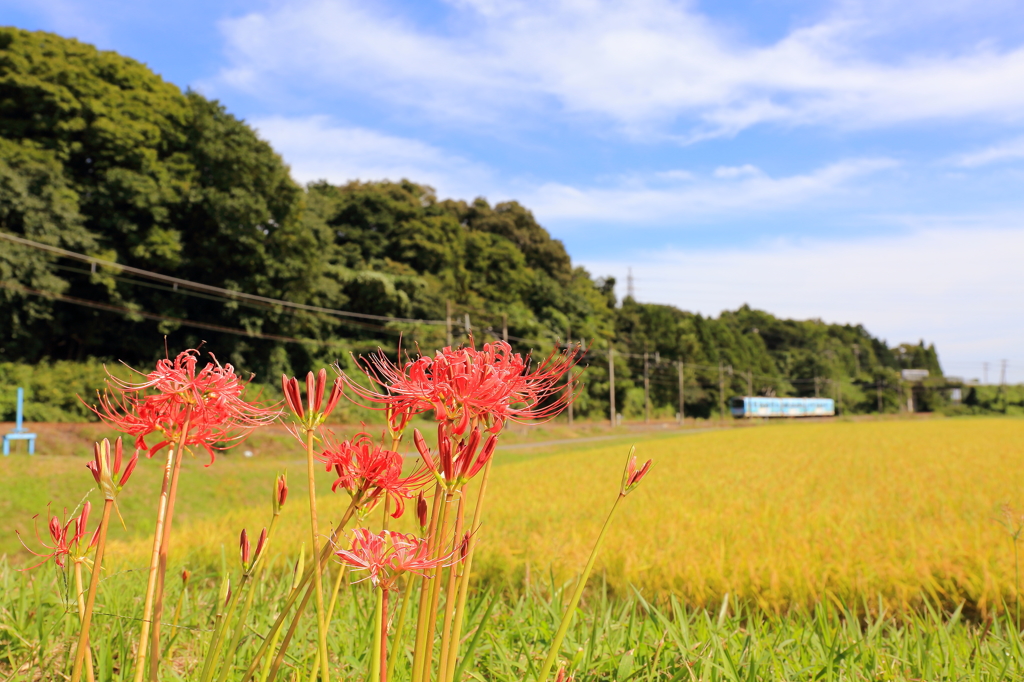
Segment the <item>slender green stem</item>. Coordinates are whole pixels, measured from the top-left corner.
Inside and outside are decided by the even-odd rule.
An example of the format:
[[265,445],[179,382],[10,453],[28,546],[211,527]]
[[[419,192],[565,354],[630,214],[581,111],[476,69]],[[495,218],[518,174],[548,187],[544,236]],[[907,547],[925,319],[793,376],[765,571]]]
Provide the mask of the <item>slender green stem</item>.
[[[440,586],[443,570],[440,566],[431,572],[432,578],[430,596],[427,614],[424,654],[424,660],[421,675],[422,682],[430,682],[434,640],[440,592]],[[452,494],[446,490],[444,500],[441,509],[438,533],[434,547],[434,557],[442,556],[446,547],[446,541],[448,517],[452,498]]]
[[[208,653],[209,667],[204,669],[204,673],[200,682],[208,682],[213,678],[218,658],[224,642],[224,635],[231,623],[241,595],[250,579],[250,574],[243,573],[237,589],[232,596],[226,613],[220,627],[215,634]],[[225,664],[225,670],[230,670],[230,659]]]
[[[302,588],[308,584],[313,574],[313,566],[309,566],[303,573],[298,585],[290,593],[278,617],[272,626],[270,631],[257,651],[245,673],[240,679],[245,682],[252,678],[260,662],[269,650],[277,644],[281,630],[290,610],[302,592]],[[349,522],[359,505],[360,498],[354,496],[341,520],[331,533],[330,540],[320,552],[320,562],[325,564],[328,559],[334,542]],[[307,595],[301,603],[294,616],[294,623],[293,627],[297,627],[297,622],[308,602],[311,591],[307,591]],[[266,666],[264,666],[263,681],[267,678]]]
[[[427,616],[431,583],[425,574],[420,580],[420,594],[415,641],[414,646],[413,669],[411,678],[412,682],[419,682],[422,677],[422,670],[425,659]],[[436,532],[440,514],[442,495],[442,486],[438,483],[435,487],[427,537],[428,541],[428,556],[435,557]]]
[[[327,625],[325,621],[325,609],[322,580],[323,564],[320,560],[314,564],[314,590],[316,601],[318,632],[318,640],[322,682],[329,682],[329,663],[327,653]],[[314,556],[320,555],[315,485],[315,464],[313,452],[314,440],[314,432],[307,428],[306,438],[307,472],[308,476],[311,544]]]
[[143,682],[145,675],[145,664],[147,652],[150,641],[150,627],[152,620],[152,611],[158,573],[160,545],[162,540],[163,530],[166,514],[170,481],[174,459],[176,449],[169,449],[167,461],[165,467],[162,488],[158,505],[157,518],[145,597],[139,639],[139,643],[136,654],[135,672],[134,677],[135,682]]
[[[74,570],[75,586],[77,598],[76,597],[80,620],[80,625],[84,623],[85,603],[85,597],[84,582],[82,576],[82,560],[75,560],[74,565]],[[88,682],[94,682],[93,658],[91,652],[91,647],[87,641],[86,646],[85,673]]]
[[373,643],[371,647],[371,653],[368,682],[375,682],[380,679],[381,671],[382,649],[384,645],[383,641],[386,637],[383,631],[384,625],[383,613],[384,609],[384,589],[380,586],[375,587],[375,605],[374,620]]
[[468,596],[468,590],[478,532],[481,527],[483,506],[492,459],[488,461],[482,473],[480,487],[476,502],[471,530],[468,542],[467,555],[461,566],[458,600],[456,608],[451,642],[446,669],[448,673],[447,678],[439,682],[452,682],[456,674],[456,667],[465,614],[465,608]]
[[223,667],[220,674],[217,678],[218,682],[225,682],[230,671],[233,666],[236,652],[255,596],[257,586],[267,563],[265,556],[269,548],[276,524],[279,517],[279,512],[273,516],[268,530],[266,543],[263,549],[263,558],[258,558],[258,564],[252,572],[253,576],[251,585],[241,612],[235,626],[231,640],[228,646]]
[[404,636],[405,624],[407,617],[409,605],[411,601],[416,583],[412,575],[408,575],[405,591],[395,629],[390,655],[388,661],[386,675],[386,680],[391,680],[394,674],[398,659],[401,653]]
[[616,499],[606,519],[591,553],[585,568],[581,575],[552,643],[551,648],[544,662],[537,678],[537,682],[546,682],[549,675],[557,659],[561,645],[570,625],[590,574],[592,570],[598,553],[617,507],[624,495],[620,494]]
[[[448,665],[450,661],[449,649],[451,648],[452,623],[455,615],[458,568],[457,564],[453,564],[449,568],[447,585],[445,591],[445,601],[441,643],[439,658],[438,682],[444,682],[448,676]],[[453,537],[453,549],[458,552],[463,530],[465,505],[463,490],[459,489],[458,493],[455,529]]]
[[300,616],[313,595],[313,585],[307,587],[305,594],[289,627],[284,637],[280,648],[275,658],[271,667],[268,679],[271,682],[275,679],[277,673],[283,663],[288,647],[298,627],[300,620]]
[[[260,673],[259,682],[267,682],[272,661],[270,657],[265,658],[263,666]],[[272,649],[276,647],[282,631],[280,628],[274,630],[273,634],[270,639],[270,648]]]
[[163,613],[164,591],[168,556],[179,475],[184,449],[184,442],[190,425],[191,407],[186,412],[185,424],[175,452],[175,459],[169,486],[166,516],[163,528],[159,554],[157,577],[154,598],[154,605],[150,651],[150,682],[158,682],[158,676],[162,650],[160,643]]
[[233,601],[236,597],[238,592],[231,593],[230,577],[226,573],[222,577],[221,589],[216,602],[215,623],[213,634],[209,643],[200,676],[200,680],[206,680],[212,676],[215,658],[215,652],[218,647],[218,643],[226,626],[225,613],[224,609],[228,607],[224,600]]
[[145,675],[145,665],[153,614],[153,608],[159,573],[160,553],[164,535],[164,529],[169,505],[171,482],[175,457],[182,453],[190,426],[190,411],[188,411],[175,448],[169,449],[158,507],[157,522],[154,532],[154,538],[142,618],[139,643],[136,655],[134,682],[142,682]]
[[327,611],[327,621],[329,626],[332,620],[334,611],[336,606],[341,587],[344,579],[347,574],[347,566],[343,565],[339,567],[338,574],[334,582],[331,598]]
[[80,682],[85,659],[89,648],[89,634],[93,609],[98,588],[110,516],[114,501],[110,499],[105,499],[102,517],[98,533],[97,546],[90,583],[88,595],[85,602],[84,613],[72,675],[71,682]]

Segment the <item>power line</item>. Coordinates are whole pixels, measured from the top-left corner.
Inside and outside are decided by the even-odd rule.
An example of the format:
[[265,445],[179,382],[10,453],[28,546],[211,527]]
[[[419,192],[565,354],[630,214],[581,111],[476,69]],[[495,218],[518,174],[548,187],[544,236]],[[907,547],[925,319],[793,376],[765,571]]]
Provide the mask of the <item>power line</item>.
[[129,266],[37,242],[0,231],[0,237],[12,242],[92,264],[99,265],[140,276],[165,282],[185,288],[219,294],[230,299],[242,299],[302,310],[339,316],[378,320],[382,321],[424,324],[445,324],[444,320],[419,319],[367,314],[309,305],[242,292],[209,285]]
[[[147,319],[170,322],[185,326],[232,334],[254,338],[304,344],[335,345],[337,341],[327,341],[305,338],[300,338],[249,331],[244,329],[229,327],[191,320],[156,314],[74,297],[46,292],[18,286],[13,286],[5,282],[0,282],[0,287],[14,291],[56,300],[94,309],[131,315],[136,315]],[[382,329],[387,332],[400,333],[395,330]]]

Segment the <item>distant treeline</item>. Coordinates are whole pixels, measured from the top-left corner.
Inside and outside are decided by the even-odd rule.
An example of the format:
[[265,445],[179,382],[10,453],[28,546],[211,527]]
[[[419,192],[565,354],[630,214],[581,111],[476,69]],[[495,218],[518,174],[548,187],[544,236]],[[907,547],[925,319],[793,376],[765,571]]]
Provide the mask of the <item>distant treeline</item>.
[[[615,298],[613,278],[596,278],[577,265],[526,208],[515,202],[439,200],[430,188],[410,181],[296,185],[279,155],[244,122],[196,92],[182,92],[134,60],[53,34],[0,28],[0,231],[127,266],[273,300],[244,300],[218,291],[201,291],[5,241],[0,246],[0,356],[3,391],[33,363],[55,381],[78,386],[66,360],[79,362],[90,388],[99,379],[97,358],[145,365],[164,354],[164,335],[171,352],[200,344],[260,379],[298,372],[380,346],[430,349],[473,336],[479,342],[507,335],[517,349],[541,354],[569,338],[592,347],[575,416],[601,418],[609,412],[607,349],[615,347],[616,407],[628,418],[644,413],[644,366],[655,416],[674,415],[679,402],[679,360],[684,363],[686,415],[715,415],[724,398],[738,393],[835,396],[845,412],[896,411],[907,401],[899,380],[900,368],[924,368],[941,378],[935,348],[922,343],[890,347],[860,326],[786,320],[746,307],[710,319],[671,307]],[[947,392],[933,389],[918,396],[919,408],[942,407]],[[87,416],[68,402],[51,415]],[[363,317],[340,316],[321,309],[357,312]]]

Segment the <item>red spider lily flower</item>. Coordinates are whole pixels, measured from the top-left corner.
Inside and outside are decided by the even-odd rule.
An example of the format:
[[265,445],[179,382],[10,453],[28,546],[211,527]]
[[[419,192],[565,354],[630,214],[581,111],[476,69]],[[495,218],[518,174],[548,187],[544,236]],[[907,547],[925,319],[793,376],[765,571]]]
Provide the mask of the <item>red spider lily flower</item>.
[[286,404],[305,429],[309,430],[315,428],[324,422],[336,406],[342,394],[342,385],[339,379],[335,380],[325,406],[323,402],[326,389],[327,373],[326,369],[321,369],[316,376],[310,371],[306,377],[307,406],[308,411],[303,409],[298,379],[282,375],[282,387],[285,397]]
[[326,465],[326,471],[334,471],[337,478],[332,486],[332,490],[344,489],[364,507],[374,504],[384,496],[389,496],[396,506],[392,518],[399,518],[404,512],[404,501],[412,497],[413,490],[423,483],[426,477],[420,472],[415,472],[408,477],[402,477],[403,459],[399,453],[386,448],[365,432],[360,432],[350,440],[337,442],[330,433],[325,435],[325,447],[316,457]]
[[418,429],[414,430],[414,443],[426,466],[435,476],[440,483],[452,490],[462,486],[482,469],[492,457],[497,443],[497,435],[491,433],[483,447],[477,452],[483,435],[479,428],[475,428],[467,439],[454,442],[447,430],[447,425],[443,422],[438,425],[438,446],[437,463],[433,458],[422,435]]
[[123,488],[131,476],[138,462],[138,450],[128,462],[121,476],[117,478],[120,472],[123,454],[122,438],[118,437],[115,442],[113,458],[111,460],[111,448],[108,438],[94,444],[94,460],[85,465],[91,472],[105,499],[114,500]]
[[433,357],[423,356],[402,364],[393,363],[381,350],[362,360],[361,369],[372,381],[385,387],[384,393],[364,387],[339,370],[342,380],[364,407],[389,410],[389,414],[409,416],[433,410],[438,421],[447,421],[455,434],[461,435],[472,426],[480,425],[497,434],[508,420],[520,422],[551,419],[561,412],[575,397],[563,381],[579,361],[583,349],[577,346],[560,353],[556,350],[531,370],[529,357],[524,358],[503,341],[485,344],[480,351],[470,346],[457,349],[446,347]]
[[653,461],[649,459],[637,470],[637,460],[635,454],[635,446],[631,448],[627,464],[623,473],[622,481],[620,487],[620,495],[624,496],[637,487],[640,482],[650,470]]
[[[249,382],[239,380],[231,364],[221,365],[211,353],[212,362],[198,368],[198,350],[181,352],[173,361],[166,359],[158,361],[154,371],[144,375],[141,382],[128,382],[112,376],[108,379],[106,391],[98,392],[98,406],[89,406],[101,419],[126,434],[134,437],[136,448],[148,452],[149,457],[178,440],[187,422],[184,446],[202,446],[208,451],[213,463],[215,450],[223,450],[238,442],[253,429],[271,423],[280,415],[279,411],[245,401],[244,395]],[[163,438],[154,445],[146,445],[145,438],[155,433]]]
[[52,558],[57,566],[63,569],[66,565],[66,558],[79,559],[94,545],[98,537],[97,533],[93,534],[91,541],[83,548],[82,541],[86,534],[87,523],[91,508],[90,503],[86,500],[79,515],[62,523],[55,515],[50,516],[47,526],[52,544],[48,544],[39,536],[38,525],[35,530],[37,540],[42,547],[49,551],[45,553],[35,552],[25,544],[18,531],[18,537],[25,549],[35,556],[42,558],[42,561],[24,570],[30,570],[39,566]]
[[407,572],[423,576],[430,569],[451,564],[453,553],[430,559],[428,541],[394,531],[386,531],[376,534],[364,528],[358,528],[353,533],[351,549],[334,552],[342,562],[357,570],[367,570],[369,575],[362,580],[370,580],[372,584],[388,589],[395,589],[395,582],[400,575]]

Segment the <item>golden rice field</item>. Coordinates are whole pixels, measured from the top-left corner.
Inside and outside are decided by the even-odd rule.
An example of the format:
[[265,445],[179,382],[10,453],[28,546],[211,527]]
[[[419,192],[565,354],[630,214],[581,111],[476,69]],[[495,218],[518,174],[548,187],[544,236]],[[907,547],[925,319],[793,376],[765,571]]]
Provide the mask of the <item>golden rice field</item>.
[[[672,592],[694,606],[718,605],[725,594],[771,612],[828,600],[840,601],[853,609],[898,611],[921,606],[925,598],[988,613],[1015,599],[1014,543],[1000,522],[1003,503],[1024,511],[1024,420],[992,419],[770,424],[762,427],[641,437],[636,442],[638,456],[654,458],[655,469],[621,507],[594,572],[620,593],[633,584],[650,597]],[[535,584],[569,579],[582,567],[616,491],[630,440],[510,450],[499,455],[492,472],[481,539],[480,575],[517,586],[529,576]],[[259,528],[269,516],[269,492],[273,473],[287,468],[293,488],[277,550],[294,551],[303,535],[304,467],[296,455],[221,458],[211,468],[188,462],[182,477],[174,560],[190,563],[218,558],[223,544],[231,553],[240,527]],[[154,461],[137,474],[141,482],[122,502],[131,533],[123,533],[107,554],[123,566],[144,565],[149,547],[131,536],[149,531],[149,488],[158,488],[158,468]],[[8,459],[0,470],[7,487],[20,475],[19,490],[74,473],[84,460],[65,457]],[[329,477],[324,475],[321,518],[338,518],[346,500],[329,494]],[[48,478],[39,466],[57,467]],[[84,470],[79,489],[89,487]]]

